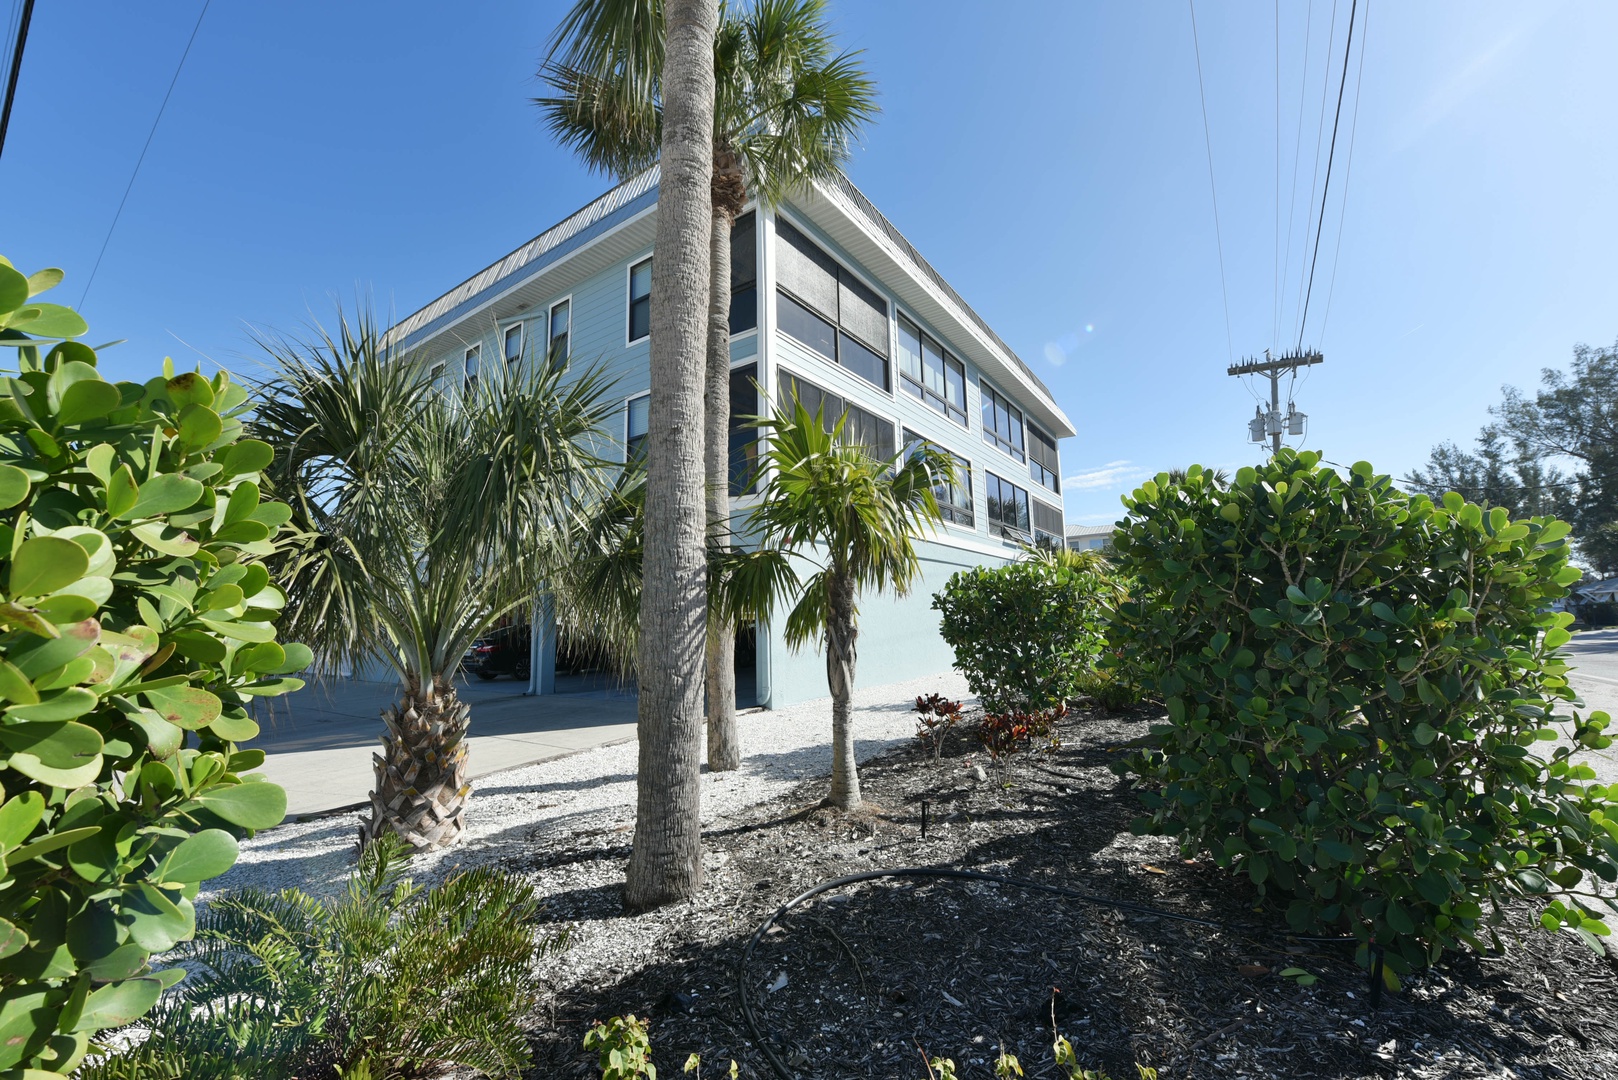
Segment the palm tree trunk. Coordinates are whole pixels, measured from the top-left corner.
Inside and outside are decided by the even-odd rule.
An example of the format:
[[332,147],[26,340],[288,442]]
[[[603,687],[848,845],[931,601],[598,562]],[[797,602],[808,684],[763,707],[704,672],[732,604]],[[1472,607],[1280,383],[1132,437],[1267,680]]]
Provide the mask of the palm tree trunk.
[[828,582],[829,608],[826,630],[826,655],[828,682],[833,701],[832,733],[833,753],[831,789],[828,801],[837,808],[850,811],[861,806],[862,799],[856,761],[851,716],[851,698],[855,677],[857,628],[854,617],[854,582],[847,574],[832,574]]
[[646,522],[639,658],[637,816],[624,896],[628,908],[641,910],[693,895],[702,885],[700,782],[706,623],[706,511],[704,493],[704,412],[706,310],[709,293],[710,186],[714,92],[713,46],[717,23],[717,0],[665,0],[666,46],[663,75],[664,119],[651,304],[651,388],[646,489]]
[[[736,213],[745,202],[745,182],[738,158],[727,146],[714,147],[711,186],[712,211],[710,234],[710,291],[708,317],[705,422],[707,513],[712,537],[723,545],[730,542],[729,458],[730,414],[730,234]],[[734,661],[735,629],[728,619],[709,618],[706,642],[707,732],[709,770],[714,772],[735,770],[740,767],[741,751],[737,721]]]
[[434,680],[424,687],[418,677],[408,678],[401,702],[384,712],[383,754],[374,754],[375,788],[371,795],[371,819],[359,827],[361,847],[391,832],[418,851],[436,850],[456,843],[464,830],[464,814],[471,789],[467,779],[467,747],[463,741],[469,720],[470,706],[458,698],[452,683],[442,684]]

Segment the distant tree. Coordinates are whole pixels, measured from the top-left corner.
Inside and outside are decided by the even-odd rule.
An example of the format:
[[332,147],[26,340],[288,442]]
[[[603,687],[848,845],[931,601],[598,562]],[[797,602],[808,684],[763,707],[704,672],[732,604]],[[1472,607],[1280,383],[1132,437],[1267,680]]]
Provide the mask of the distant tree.
[[1618,574],[1618,489],[1618,345],[1602,349],[1578,345],[1568,370],[1543,369],[1540,389],[1531,397],[1514,387],[1503,387],[1503,402],[1489,410],[1496,420],[1481,431],[1475,454],[1445,442],[1434,449],[1426,469],[1412,473],[1413,487],[1433,495],[1454,489],[1468,499],[1507,507],[1516,515],[1555,513],[1574,525],[1574,537],[1581,557],[1603,575]]

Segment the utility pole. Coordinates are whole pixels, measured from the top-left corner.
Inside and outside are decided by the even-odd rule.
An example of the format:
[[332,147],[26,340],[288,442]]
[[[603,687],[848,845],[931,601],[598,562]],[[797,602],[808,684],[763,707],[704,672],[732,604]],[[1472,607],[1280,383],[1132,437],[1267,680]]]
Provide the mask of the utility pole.
[[0,105],[0,152],[3,152],[4,143],[9,126],[24,51],[29,31],[34,4],[34,0],[24,0],[17,36],[6,79],[3,101]]
[[1293,401],[1289,400],[1287,414],[1283,417],[1280,411],[1279,382],[1284,375],[1294,375],[1298,369],[1323,363],[1323,354],[1316,350],[1306,351],[1298,350],[1273,358],[1267,349],[1263,360],[1251,359],[1227,367],[1227,376],[1258,374],[1265,376],[1270,381],[1270,406],[1268,414],[1255,405],[1255,416],[1249,423],[1249,435],[1252,442],[1263,443],[1268,436],[1272,445],[1272,452],[1278,452],[1281,447],[1283,432],[1292,435],[1304,435],[1307,414],[1296,411]]

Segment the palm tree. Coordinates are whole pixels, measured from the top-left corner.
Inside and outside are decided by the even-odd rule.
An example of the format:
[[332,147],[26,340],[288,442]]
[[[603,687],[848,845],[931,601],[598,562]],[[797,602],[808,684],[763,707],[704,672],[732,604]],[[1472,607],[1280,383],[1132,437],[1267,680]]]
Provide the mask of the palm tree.
[[691,896],[702,886],[700,771],[703,706],[703,660],[706,617],[706,524],[703,496],[703,385],[709,209],[708,186],[714,93],[713,39],[718,23],[717,0],[666,0],[662,65],[658,77],[664,108],[661,142],[662,177],[657,218],[650,315],[650,395],[646,468],[646,518],[638,659],[638,754],[636,826],[624,893],[626,907],[644,909]]
[[274,373],[261,387],[252,433],[277,451],[268,479],[277,495],[291,505],[298,539],[278,555],[274,574],[289,587],[289,621],[329,670],[383,660],[400,677],[400,701],[386,713],[369,821],[360,828],[362,845],[390,831],[418,850],[443,847],[459,839],[468,798],[466,734],[471,708],[458,698],[453,678],[470,643],[499,619],[526,608],[546,575],[564,564],[597,488],[602,463],[589,449],[613,407],[596,372],[584,372],[563,385],[553,365],[529,363],[458,393],[439,389],[416,357],[389,356],[370,317],[353,324],[340,315],[336,338],[321,332],[311,339],[264,338]]
[[762,465],[767,471],[760,503],[749,517],[763,548],[776,548],[820,563],[785,623],[785,640],[794,650],[811,641],[824,643],[829,687],[833,700],[833,768],[829,804],[844,810],[856,809],[861,803],[850,713],[855,675],[859,596],[867,591],[889,589],[903,597],[921,570],[913,539],[942,519],[933,489],[956,479],[952,455],[931,443],[918,443],[892,459],[881,458],[843,438],[844,416],[828,428],[822,415],[812,416],[796,401],[761,424],[770,434]]
[[[735,219],[753,194],[765,205],[776,205],[793,187],[836,173],[860,128],[876,114],[874,86],[852,52],[837,52],[822,0],[758,0],[742,14],[725,14],[715,38],[715,85],[711,183],[710,272],[704,428],[708,518],[723,540],[730,523],[730,239]],[[623,178],[657,161],[662,120],[661,91],[650,75],[663,52],[656,15],[663,0],[578,0],[559,30],[548,62],[541,73],[555,94],[538,100],[552,132],[593,168]],[[735,710],[734,622],[712,619],[705,644],[709,769],[738,769],[741,757]]]

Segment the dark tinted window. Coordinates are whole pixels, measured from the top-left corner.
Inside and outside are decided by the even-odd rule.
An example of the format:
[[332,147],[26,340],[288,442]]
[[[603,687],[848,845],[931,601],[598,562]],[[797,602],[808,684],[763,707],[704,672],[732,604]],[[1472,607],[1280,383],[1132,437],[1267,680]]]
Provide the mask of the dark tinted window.
[[992,473],[986,473],[986,490],[987,512],[991,533],[1019,542],[1031,542],[1028,494],[1025,490]]
[[648,336],[650,331],[650,300],[652,269],[652,260],[648,258],[632,267],[629,276],[629,302],[628,337],[631,342]]
[[869,411],[847,402],[840,396],[782,370],[778,379],[778,394],[784,405],[796,399],[811,416],[820,415],[825,431],[833,431],[839,417],[843,417],[842,441],[862,447],[875,456],[891,459],[896,453],[896,432],[892,424]]
[[[889,388],[888,359],[889,353],[888,308],[885,300],[791,225],[778,218],[777,270],[780,300],[776,322],[779,329],[885,390]],[[826,335],[816,322],[822,322],[841,333]]]
[[834,362],[837,358],[836,332],[832,324],[786,294],[779,294],[777,304],[778,326],[780,330]]
[[1030,472],[1032,479],[1053,492],[1060,493],[1058,452],[1055,441],[1032,424],[1028,424],[1027,429]]
[[757,462],[757,428],[749,421],[760,413],[760,403],[756,386],[757,366],[750,364],[731,370],[729,391],[730,405],[729,462],[730,493],[737,496],[753,489]]
[[729,328],[732,335],[756,328],[758,320],[757,308],[755,214],[749,212],[737,218],[731,230],[731,302],[729,314]]

